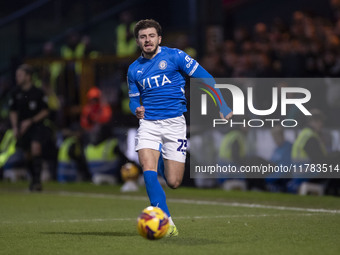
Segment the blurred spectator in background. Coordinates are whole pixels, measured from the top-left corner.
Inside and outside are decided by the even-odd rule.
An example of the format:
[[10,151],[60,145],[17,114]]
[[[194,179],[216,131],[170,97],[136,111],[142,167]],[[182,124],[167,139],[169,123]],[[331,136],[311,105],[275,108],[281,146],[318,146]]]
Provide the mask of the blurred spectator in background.
[[69,30],[66,37],[66,42],[61,46],[60,51],[60,56],[65,60],[69,60],[65,64],[64,71],[67,78],[67,82],[63,84],[63,85],[60,89],[62,90],[62,94],[66,95],[65,102],[65,107],[71,107],[75,104],[76,105],[80,103],[80,99],[79,95],[80,91],[80,81],[79,77],[81,73],[82,68],[82,64],[80,60],[85,57],[85,44],[80,41],[80,35],[77,31],[73,30]]
[[241,47],[244,42],[248,40],[249,40],[249,34],[246,28],[244,27],[236,27],[234,30],[234,37],[235,47],[236,53],[241,53]]
[[279,77],[278,73],[274,70],[269,56],[265,53],[260,53],[255,56],[256,57],[255,62],[256,60],[256,77],[261,78],[261,77],[266,78],[275,77]]
[[265,24],[261,22],[255,25],[254,32],[254,41],[262,43],[264,43],[268,42],[268,37],[267,28],[266,24]]
[[96,87],[92,87],[87,94],[87,104],[83,107],[81,115],[80,120],[81,127],[90,132],[95,130],[99,126],[109,123],[112,117],[112,110],[109,104],[103,102],[101,90]]
[[73,124],[70,129],[66,129],[62,131],[63,136],[63,140],[59,148],[58,159],[57,176],[57,180],[60,182],[88,181],[91,179],[84,153],[84,147],[82,139],[82,131],[78,124]]
[[10,94],[10,84],[7,78],[3,76],[4,77],[0,77],[0,137],[3,135],[7,128],[5,125],[6,122],[3,120],[7,120],[8,118],[9,113],[8,98]]
[[182,50],[193,58],[197,58],[197,53],[196,49],[191,46],[190,45],[189,40],[189,36],[186,34],[179,34],[176,39],[174,47]]
[[48,116],[49,112],[47,104],[47,98],[43,91],[35,87],[32,83],[33,68],[30,66],[25,64],[18,67],[16,74],[16,80],[18,87],[16,87],[12,94],[9,102],[10,108],[10,119],[14,134],[17,140],[17,146],[25,151],[25,155],[27,160],[27,166],[31,174],[31,182],[29,187],[31,191],[42,191],[41,181],[42,161],[44,155],[43,151],[49,152],[53,147],[51,142],[52,132],[44,125],[44,121]]
[[42,69],[40,74],[41,78],[40,83],[41,81],[41,87],[44,91],[48,98],[48,104],[50,111],[50,118],[53,123],[61,123],[60,118],[61,118],[60,113],[61,108],[62,96],[58,97],[58,95],[62,94],[60,90],[61,80],[61,75],[65,67],[64,63],[62,61],[58,60],[59,56],[57,56],[54,45],[54,43],[49,41],[44,44],[43,49],[43,56],[44,60],[48,61]]
[[0,143],[0,179],[8,180],[12,182],[15,182],[19,180],[26,180],[28,175],[27,174],[27,169],[24,152],[16,146],[17,141],[13,131],[10,126],[10,121],[6,119],[3,123],[6,128],[7,126],[7,130],[2,137]]
[[225,75],[227,77],[232,77],[234,72],[235,66],[235,64],[238,58],[238,56],[235,51],[235,42],[231,40],[226,40],[223,44],[222,48],[222,52],[221,59],[224,69]]
[[51,128],[53,128],[57,125],[56,124],[62,122],[60,121],[61,115],[60,117],[61,104],[59,99],[56,93],[53,89],[49,83],[43,83],[41,88],[44,92],[47,97],[47,103],[50,111],[49,116],[49,117]]
[[[276,147],[269,161],[277,166],[289,166],[291,163],[291,155],[292,145],[289,141],[285,140],[284,133],[284,129],[280,126],[274,126],[271,130],[272,137],[276,145]],[[286,192],[286,185],[289,180],[285,174],[286,173],[275,173],[270,175],[266,179],[266,186],[269,191],[278,192]]]
[[[299,134],[293,145],[291,157],[293,162],[298,165],[306,163],[309,164],[327,164],[327,166],[330,164],[339,162],[339,153],[334,153],[330,154],[327,150],[321,137],[325,119],[325,115],[318,109],[314,109],[310,111],[312,115],[308,117],[307,125]],[[289,192],[300,192],[300,194],[309,194],[309,189],[314,190],[310,193],[315,193],[320,195],[324,194],[325,186],[325,179],[309,179],[303,176],[299,176],[302,178],[295,178],[290,181],[287,186]],[[310,183],[318,183],[316,184],[308,185]],[[304,188],[300,187],[304,185]]]
[[112,135],[111,127],[107,125],[101,127],[100,132],[96,132],[96,138],[91,140],[89,144],[85,148],[85,155],[88,166],[89,171],[92,176],[92,182],[96,184],[108,184],[112,185],[117,184],[120,173],[120,170],[123,165],[129,161],[124,154],[120,149],[118,139]]
[[335,20],[340,20],[340,1],[338,0],[331,0],[329,1],[333,10],[333,15]]
[[[67,60],[77,59],[81,59],[84,58],[85,54],[85,45],[84,43],[80,41],[80,36],[78,32],[73,30],[70,30],[67,35],[66,42],[65,44],[61,46],[60,53],[61,57]],[[74,63],[68,63],[68,69],[72,68],[78,76],[80,74],[81,70],[81,63],[79,62]]]
[[137,52],[137,48],[133,32],[133,29],[136,23],[134,20],[132,13],[129,11],[125,11],[121,13],[119,18],[120,22],[116,29],[116,55],[119,57],[126,57],[135,55]]
[[217,53],[212,53],[205,55],[200,61],[207,71],[214,77],[224,77],[225,72],[220,55]]
[[6,164],[8,160],[15,152],[16,139],[15,137],[12,129],[8,129],[5,133],[1,138],[0,145],[0,179],[2,179],[4,171],[5,164]]
[[[71,60],[76,59],[74,60],[86,58],[84,57],[94,58],[98,57],[99,53],[99,52],[95,51],[93,48],[90,37],[85,35],[81,38],[80,35],[77,31],[72,30],[70,31],[69,31],[66,39],[66,43],[60,48],[61,57],[67,60]],[[74,62],[76,63],[69,63],[69,67],[73,67],[74,64],[74,70],[77,75],[80,75],[82,68],[81,62],[79,61]]]
[[[335,15],[335,19],[320,17],[306,12],[298,11],[293,13],[290,25],[284,24],[281,19],[277,18],[270,24],[259,22],[254,27],[253,33],[249,32],[246,27],[235,27],[233,35],[233,40],[227,40],[221,45],[216,55],[212,56],[208,51],[201,61],[203,66],[211,69],[210,72],[225,77],[302,77],[340,77],[340,20],[339,22],[340,5],[338,0],[331,1]],[[223,64],[224,70],[219,70],[221,67],[221,60]]]
[[324,144],[321,139],[321,131],[322,131],[325,119],[325,115],[318,109],[314,109],[310,111],[312,115],[308,117],[308,124],[299,134],[293,146],[292,153],[292,159],[296,162],[302,162],[306,161],[313,162],[311,161],[318,162],[323,162],[327,154],[326,148]]
[[47,41],[43,46],[43,53],[42,57],[46,60],[51,61],[46,67],[45,69],[42,77],[43,83],[48,83],[53,90],[53,91],[57,91],[58,84],[60,83],[60,76],[63,71],[64,67],[64,66],[63,62],[56,60],[56,59],[60,57],[56,52],[54,43],[50,41]]
[[[227,165],[236,166],[238,170],[240,166],[244,165],[247,153],[247,127],[238,127],[228,132],[223,138],[220,147],[218,160],[220,165],[229,166]],[[247,186],[246,185],[246,180],[238,178],[239,179],[234,179],[230,173],[230,177],[223,178],[218,181],[222,182],[222,188],[226,190],[237,189],[242,190],[246,190]]]
[[55,58],[54,51],[54,46],[52,42],[48,42],[44,45],[43,52],[43,56],[44,64],[40,68],[36,68],[34,75],[32,77],[33,82],[36,87],[42,89],[47,97],[47,103],[50,111],[49,119],[55,122],[57,113],[60,109],[60,102],[58,96],[57,98],[56,90],[58,86],[57,81],[62,71],[63,65],[62,61],[53,61],[53,55]]
[[100,56],[100,52],[95,49],[92,43],[91,37],[87,35],[83,35],[81,39],[81,44],[83,45],[84,49],[84,57],[92,59],[94,59]]
[[329,104],[329,108],[328,117],[332,121],[328,123],[331,123],[338,127],[340,126],[340,120],[339,116],[340,108],[340,87],[338,82],[337,79],[326,79],[327,93],[326,98],[327,96],[327,103]]

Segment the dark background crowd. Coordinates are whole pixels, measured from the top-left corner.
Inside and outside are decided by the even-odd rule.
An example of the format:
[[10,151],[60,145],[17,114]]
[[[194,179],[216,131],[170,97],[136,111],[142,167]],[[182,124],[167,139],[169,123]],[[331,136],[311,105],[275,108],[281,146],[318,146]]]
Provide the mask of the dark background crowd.
[[[164,1],[160,4],[152,0],[143,10],[142,1],[115,1],[111,3],[104,1],[61,1],[21,1],[6,4],[1,10],[3,19],[0,25],[0,31],[3,35],[0,65],[0,74],[1,118],[6,120],[6,96],[15,83],[14,74],[17,66],[30,59],[43,59],[51,61],[55,59],[101,59],[114,56],[132,58],[128,61],[112,59],[105,62],[95,61],[93,83],[84,87],[84,82],[79,79],[81,72],[79,63],[75,63],[75,77],[65,73],[65,67],[54,64],[54,67],[47,68],[47,62],[33,62],[38,72],[34,80],[49,93],[55,93],[59,103],[55,103],[53,107],[59,112],[57,125],[64,127],[70,125],[73,119],[68,119],[68,115],[81,112],[76,107],[85,103],[81,98],[91,86],[97,86],[104,90],[106,99],[112,106],[117,117],[121,116],[122,111],[128,112],[121,103],[126,94],[124,86],[127,65],[138,55],[131,32],[120,35],[119,29],[129,29],[139,18],[150,17],[159,20],[165,30],[164,45],[182,49],[194,57],[215,77],[249,77],[253,78],[274,77],[338,77],[340,70],[340,23],[339,19],[340,5],[338,0],[324,1],[276,1],[276,5],[268,1],[234,1],[230,0],[209,2],[203,1]],[[329,124],[334,125],[339,123],[334,116],[340,106],[337,86],[329,85],[320,90],[318,97],[319,105],[329,116]],[[48,2],[32,11],[26,11],[25,7],[37,2]],[[132,46],[129,50],[120,48],[121,36]],[[137,123],[128,121],[125,125],[134,125]],[[176,10],[176,15],[170,15],[169,11]]]

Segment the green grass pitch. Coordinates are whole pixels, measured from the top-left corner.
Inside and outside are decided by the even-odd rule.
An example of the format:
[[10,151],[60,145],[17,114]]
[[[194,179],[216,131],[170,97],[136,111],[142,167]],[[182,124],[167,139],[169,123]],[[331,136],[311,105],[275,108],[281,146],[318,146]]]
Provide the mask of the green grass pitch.
[[143,187],[140,192],[121,194],[118,187],[106,186],[96,186],[84,183],[68,184],[46,183],[42,193],[30,193],[26,191],[28,183],[0,183],[0,254],[98,254],[102,255],[107,254],[170,254],[174,255],[187,254],[334,254],[340,254],[340,197],[305,197],[294,195],[257,192],[227,192],[223,190],[182,188],[175,190],[166,189],[169,207],[180,233],[179,237],[150,241],[139,236],[136,229],[136,219],[142,209],[149,205]]

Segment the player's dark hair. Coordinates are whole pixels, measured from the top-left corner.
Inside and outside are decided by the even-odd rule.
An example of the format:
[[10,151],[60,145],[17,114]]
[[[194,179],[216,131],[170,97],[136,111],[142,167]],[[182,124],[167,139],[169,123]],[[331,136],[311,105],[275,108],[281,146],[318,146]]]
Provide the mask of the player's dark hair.
[[27,64],[23,64],[21,65],[16,69],[20,70],[18,69],[22,70],[27,74],[31,76],[33,75],[34,71],[33,67]]
[[138,34],[140,30],[146,29],[148,28],[152,28],[152,27],[156,29],[158,36],[161,36],[162,32],[162,29],[159,23],[156,21],[152,19],[146,19],[138,21],[136,25],[135,24],[134,32],[135,38],[138,38]]

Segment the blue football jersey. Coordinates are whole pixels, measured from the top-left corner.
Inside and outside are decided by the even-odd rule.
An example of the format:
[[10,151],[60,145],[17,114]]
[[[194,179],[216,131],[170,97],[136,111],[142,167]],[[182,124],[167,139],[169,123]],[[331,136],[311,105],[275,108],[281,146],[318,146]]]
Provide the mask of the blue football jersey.
[[145,110],[145,119],[150,120],[157,120],[176,117],[180,116],[187,111],[186,106],[185,89],[185,74],[191,76],[195,71],[199,64],[192,58],[184,52],[178,49],[159,46],[158,53],[154,58],[148,59],[141,56],[134,62],[130,66],[128,71],[129,98],[140,97]]

